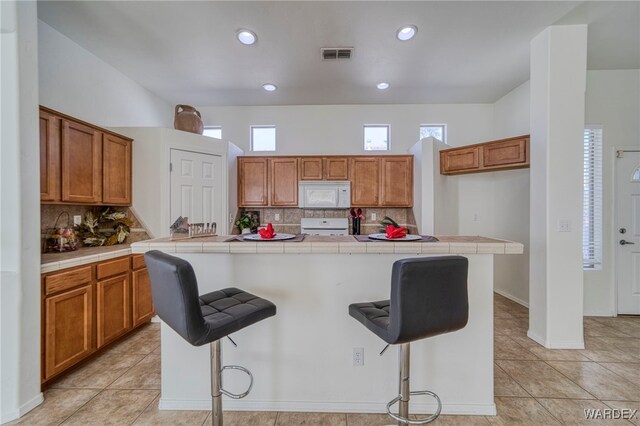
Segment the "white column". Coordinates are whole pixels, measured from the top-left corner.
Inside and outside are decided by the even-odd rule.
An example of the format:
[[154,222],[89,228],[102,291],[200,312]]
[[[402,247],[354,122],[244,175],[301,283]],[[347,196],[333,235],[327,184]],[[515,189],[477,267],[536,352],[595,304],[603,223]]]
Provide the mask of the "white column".
[[1,334],[0,353],[0,422],[4,423],[22,415],[42,402],[40,387],[40,235],[38,100],[37,37],[37,14],[35,1],[0,1],[1,24],[0,29],[0,125],[2,142],[0,148],[0,268],[1,274],[0,295]]
[[[582,25],[550,26],[531,41],[531,124],[530,215],[530,310],[529,337],[549,348],[584,348],[583,329],[582,215],[582,186],[583,170],[582,149],[586,76],[587,25]],[[561,223],[568,225],[569,229],[561,230]]]

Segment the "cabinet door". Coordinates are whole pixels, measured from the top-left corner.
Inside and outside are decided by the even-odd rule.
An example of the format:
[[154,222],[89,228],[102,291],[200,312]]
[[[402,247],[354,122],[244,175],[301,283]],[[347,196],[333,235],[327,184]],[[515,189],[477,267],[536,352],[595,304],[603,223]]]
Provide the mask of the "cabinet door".
[[270,206],[292,206],[294,207],[298,205],[298,183],[297,176],[298,164],[296,158],[272,158],[270,161],[271,168],[270,179]]
[[391,158],[381,158],[381,172],[382,176],[381,195],[381,200],[380,204],[383,206],[398,207],[411,207],[413,204],[413,161],[412,157],[391,157]]
[[133,328],[148,321],[155,313],[153,305],[150,278],[146,267],[132,272],[132,310]]
[[106,133],[103,134],[102,151],[102,156],[103,160],[102,165],[103,176],[102,185],[102,202],[106,204],[112,204],[131,205],[131,196],[132,184],[131,173],[132,169],[131,160],[131,141],[127,140]]
[[39,123],[40,153],[40,177],[41,201],[60,201],[60,192],[61,188],[60,173],[60,118],[45,111],[40,110]]
[[332,157],[324,159],[324,180],[349,180],[349,166],[348,168],[349,163],[348,158],[344,157],[335,158]]
[[244,157],[238,159],[238,203],[239,207],[264,206],[268,206],[268,162],[267,158],[258,158]]
[[449,151],[440,151],[440,160],[441,173],[444,174],[467,171],[469,172],[476,171],[480,166],[479,149],[477,146],[465,149],[457,149]]
[[351,159],[350,164],[351,196],[351,202],[352,206],[358,206],[362,207],[375,206],[379,205],[380,166],[380,162],[379,158],[363,157],[356,157]]
[[129,276],[128,272],[103,281],[98,281],[96,285],[97,329],[97,347],[99,348],[127,332],[131,328],[130,313],[130,299]]
[[92,285],[83,287],[46,298],[45,305],[45,380],[73,365],[90,354],[93,350],[93,326],[92,322],[93,314],[93,294]]
[[62,151],[62,201],[82,203],[102,203],[102,148],[101,133],[87,126],[66,120],[62,120],[62,141],[61,145]]
[[528,163],[527,146],[527,138],[511,140],[485,144],[482,146],[483,152],[483,167],[510,166],[520,166]]
[[323,163],[322,158],[318,157],[304,157],[299,159],[299,180],[323,180]]

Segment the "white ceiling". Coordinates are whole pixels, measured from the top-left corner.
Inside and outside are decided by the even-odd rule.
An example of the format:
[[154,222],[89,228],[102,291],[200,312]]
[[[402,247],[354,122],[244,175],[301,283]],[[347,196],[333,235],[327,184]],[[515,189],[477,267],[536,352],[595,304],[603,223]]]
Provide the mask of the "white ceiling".
[[[529,78],[529,41],[546,27],[555,23],[589,23],[588,68],[593,69],[619,69],[640,68],[640,2],[523,2],[519,1],[421,2],[348,2],[334,1],[268,2],[107,1],[42,1],[37,5],[40,19],[169,102],[199,105],[383,104],[390,103],[474,103],[493,102]],[[351,61],[321,62],[320,47],[354,46],[355,51]],[[258,44],[244,47],[234,37],[238,28],[250,28],[258,34]],[[405,24],[416,24],[419,29],[416,37],[407,43],[395,39],[396,29]],[[276,92],[268,93],[260,88],[267,81],[279,86]],[[385,91],[375,90],[375,83],[388,81],[392,87]]]

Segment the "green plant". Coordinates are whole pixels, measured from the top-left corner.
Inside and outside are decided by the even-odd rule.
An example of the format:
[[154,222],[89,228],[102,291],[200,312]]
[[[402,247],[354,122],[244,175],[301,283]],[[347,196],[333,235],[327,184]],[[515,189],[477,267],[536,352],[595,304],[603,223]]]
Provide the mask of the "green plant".
[[246,228],[252,229],[253,228],[257,227],[258,224],[256,222],[253,216],[248,214],[244,214],[240,216],[240,217],[235,223],[235,224],[241,231]]
[[385,232],[388,225],[392,225],[397,228],[400,227],[399,224],[389,217],[387,216],[386,216],[381,220],[380,225],[382,226],[380,230],[381,233]]

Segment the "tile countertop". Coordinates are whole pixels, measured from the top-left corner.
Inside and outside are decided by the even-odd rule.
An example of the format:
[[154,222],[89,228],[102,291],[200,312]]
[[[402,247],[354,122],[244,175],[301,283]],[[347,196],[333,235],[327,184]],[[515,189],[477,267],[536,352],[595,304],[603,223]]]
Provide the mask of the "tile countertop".
[[523,244],[506,240],[495,239],[479,236],[438,236],[439,242],[390,242],[382,241],[360,242],[351,236],[308,236],[301,242],[243,242],[237,241],[225,242],[230,236],[217,236],[176,241],[167,238],[153,239],[131,244],[131,253],[143,253],[150,250],[157,249],[170,253],[180,252],[185,253],[243,253],[247,254],[268,253],[282,254],[295,253],[304,253],[379,254],[383,253],[398,254],[523,254]]
[[46,253],[41,255],[41,273],[50,272],[100,261],[131,254],[131,249],[130,244],[119,244],[117,245],[102,247],[82,247],[75,251],[60,253]]

